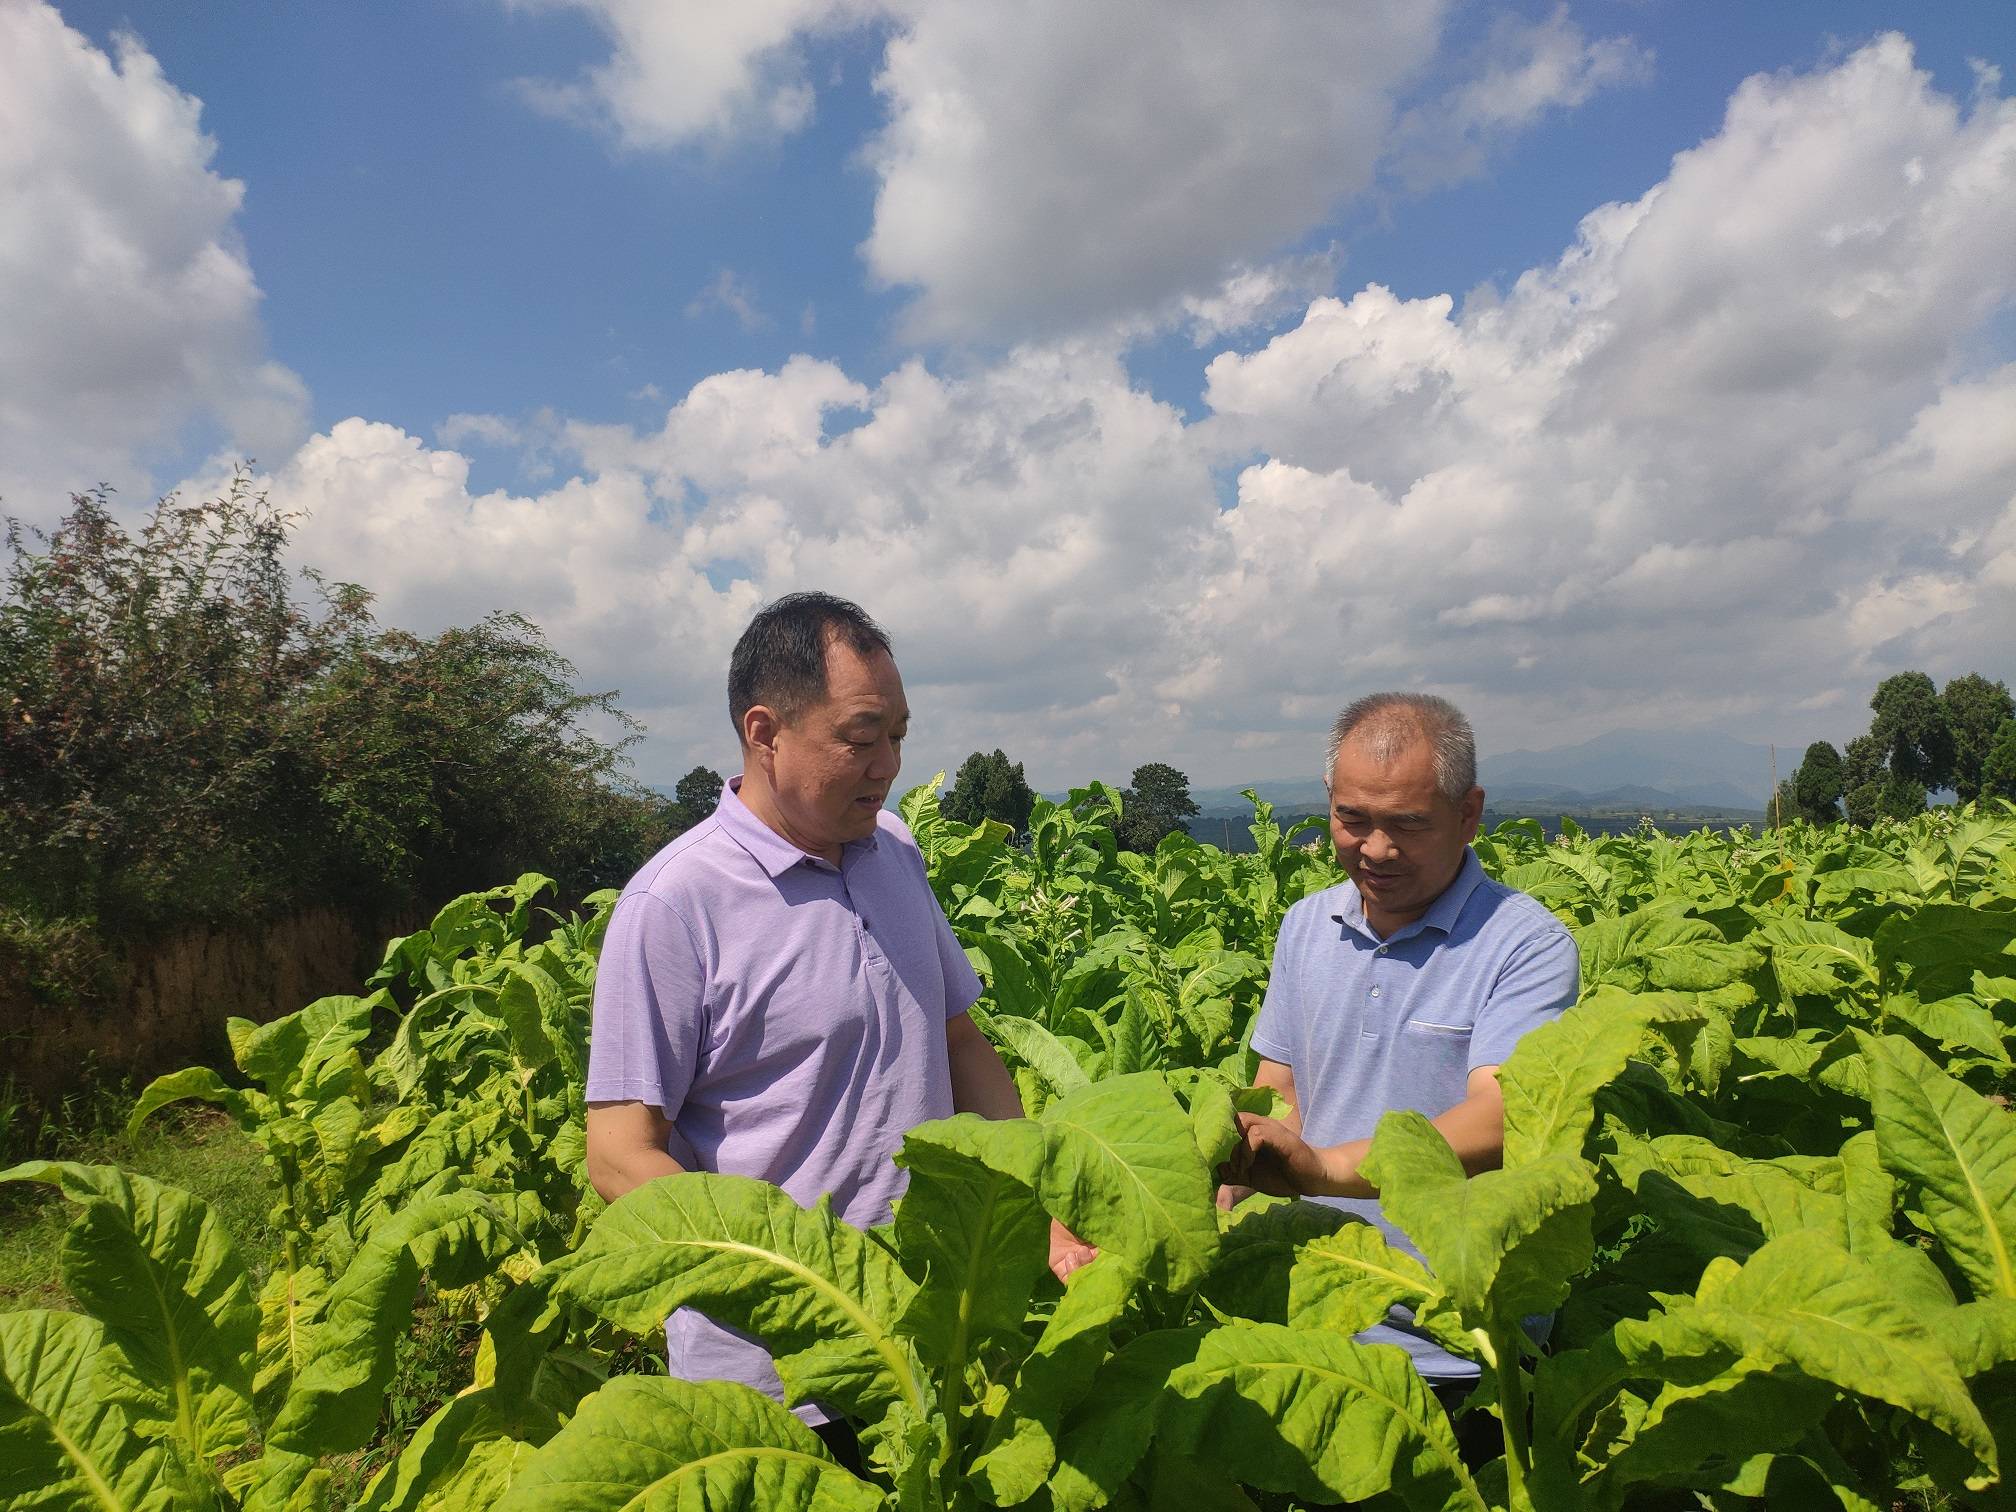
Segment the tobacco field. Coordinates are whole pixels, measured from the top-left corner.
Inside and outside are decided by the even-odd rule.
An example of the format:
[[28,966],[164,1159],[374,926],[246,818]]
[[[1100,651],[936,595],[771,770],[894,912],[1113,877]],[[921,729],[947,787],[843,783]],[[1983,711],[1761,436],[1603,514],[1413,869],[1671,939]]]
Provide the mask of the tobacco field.
[[[613,894],[554,917],[541,876],[448,903],[427,929],[395,941],[362,991],[232,1032],[235,1072],[190,1068],[146,1088],[132,1119],[190,1099],[223,1107],[258,1144],[273,1175],[284,1254],[259,1276],[196,1197],[110,1167],[31,1161],[0,1177],[56,1187],[72,1208],[62,1272],[80,1310],[0,1313],[0,1504],[17,1507],[292,1509],[331,1505],[331,1460],[368,1443],[418,1299],[451,1297],[481,1322],[470,1375],[352,1500],[369,1509],[1116,1509],[1794,1507],[2016,1506],[2016,1021],[2016,809],[1991,804],[1873,828],[1544,839],[1532,820],[1504,824],[1475,844],[1487,870],[1552,907],[1581,945],[1582,1001],[1507,1062],[1505,1168],[1470,1179],[1422,1115],[1388,1114],[1366,1169],[1427,1267],[1329,1210],[1259,1198],[1221,1215],[1213,1177],[1254,1094],[1245,1044],[1285,908],[1338,878],[1319,827],[1282,835],[1260,805],[1251,856],[1172,838],[1147,857],[1115,848],[1115,794],[1096,786],[1037,809],[1027,845],[944,819],[928,786],[903,803],[942,902],[989,988],[976,1014],[1015,1072],[1030,1119],[992,1124],[967,1115],[918,1128],[902,1149],[911,1185],[891,1225],[866,1233],[739,1177],[673,1176],[604,1207],[585,1181],[581,1086],[596,952]],[[790,1412],[743,1387],[676,1382],[649,1371],[650,1339],[680,1305],[767,1340],[793,1399],[822,1401],[859,1429],[867,1473],[846,1471]],[[1488,1414],[1502,1453],[1469,1469],[1449,1418],[1397,1349],[1353,1342],[1396,1303],[1483,1371],[1466,1413]],[[1052,1215],[1101,1249],[1062,1286],[1044,1265]],[[1519,1326],[1540,1312],[1557,1319],[1544,1351]]]

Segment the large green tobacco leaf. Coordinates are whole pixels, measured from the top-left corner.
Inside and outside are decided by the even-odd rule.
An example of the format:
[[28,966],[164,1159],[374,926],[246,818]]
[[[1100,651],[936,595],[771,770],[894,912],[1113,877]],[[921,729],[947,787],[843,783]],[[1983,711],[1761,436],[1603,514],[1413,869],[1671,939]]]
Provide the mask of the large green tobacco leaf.
[[1108,1074],[1116,1079],[1161,1067],[1167,1040],[1166,1026],[1150,1003],[1156,999],[1153,990],[1130,984],[1126,991],[1123,1009],[1117,1019],[1109,1023],[1100,1021],[1099,1028],[1106,1041]]
[[1383,1212],[1415,1242],[1468,1328],[1483,1328],[1556,1308],[1566,1294],[1568,1280],[1588,1266],[1592,1250],[1591,1224],[1596,1185],[1593,1170],[1574,1153],[1542,1156],[1516,1169],[1487,1171],[1468,1178],[1450,1145],[1424,1116],[1412,1111],[1387,1113],[1380,1121],[1362,1171],[1380,1192]]
[[1156,1431],[1157,1445],[1209,1460],[1247,1485],[1322,1500],[1359,1501],[1388,1492],[1411,1509],[1488,1509],[1487,1499],[1460,1458],[1452,1425],[1404,1351],[1386,1345],[1366,1346],[1336,1335],[1257,1323],[1214,1330],[1170,1376]]
[[1004,1013],[991,1016],[986,1025],[988,1035],[1043,1079],[1053,1095],[1062,1095],[1089,1085],[1089,1079],[1070,1048],[1035,1020]]
[[1870,1066],[1876,1138],[1885,1169],[1918,1187],[1925,1217],[1978,1296],[2016,1297],[2016,1117],[1938,1070],[1920,1050],[1899,1036],[1865,1039],[1864,1057]]
[[1199,1152],[1191,1119],[1160,1075],[1143,1073],[1107,1079],[1053,1102],[1037,1121],[984,1121],[971,1114],[923,1127],[929,1131],[964,1124],[963,1148],[975,1158],[1035,1190],[1044,1209],[1100,1250],[1120,1256],[1152,1283],[1182,1292],[1195,1286],[1207,1272],[1219,1247],[1212,1176]]
[[1968,992],[1977,970],[1991,975],[2007,973],[2016,962],[2010,951],[2016,942],[2016,915],[1954,904],[1929,904],[1911,913],[1891,913],[1876,931],[1874,941],[1878,966],[1888,987],[1907,986],[1923,1001],[1932,1001]]
[[1648,1027],[1656,1021],[1699,1020],[1703,1011],[1682,999],[1638,998],[1614,989],[1600,989],[1575,1008],[1524,1036],[1500,1072],[1504,1100],[1505,1164],[1511,1168],[1556,1152],[1579,1155],[1595,1113],[1596,1092],[1615,1079],[1643,1042]]
[[1291,1267],[1286,1321],[1297,1328],[1320,1328],[1351,1336],[1385,1320],[1391,1307],[1401,1304],[1416,1313],[1416,1323],[1446,1346],[1466,1355],[1475,1354],[1475,1342],[1447,1311],[1437,1306],[1446,1300],[1441,1284],[1416,1258],[1388,1244],[1380,1230],[1367,1222],[1348,1222],[1332,1234],[1305,1242]]
[[395,1341],[405,1332],[422,1274],[431,1273],[440,1286],[469,1285],[523,1242],[484,1195],[470,1191],[450,1191],[422,1199],[380,1223],[332,1287],[308,1338],[286,1402],[267,1437],[268,1448],[306,1456],[361,1447],[372,1435],[393,1366]]
[[292,1271],[277,1265],[259,1296],[260,1321],[254,1389],[255,1402],[264,1410],[269,1402],[283,1401],[295,1376],[306,1361],[311,1324],[327,1300],[330,1284],[326,1273],[310,1262]]
[[1039,986],[1028,962],[1010,939],[982,933],[966,942],[967,955],[987,986],[989,1002],[995,1016],[1018,1018],[1040,1023],[1046,1018],[1050,1007],[1049,994]]
[[1967,995],[1922,1002],[1914,993],[1892,994],[1883,1001],[1881,1028],[1890,1029],[1901,1023],[1947,1051],[1970,1051],[2008,1068],[2011,1058],[2003,1042],[2003,1032],[1994,1015]]
[[1195,1358],[1207,1335],[1206,1329],[1193,1327],[1150,1332],[1132,1339],[1100,1366],[1056,1441],[1056,1464],[1048,1486],[1055,1512],[1088,1512],[1107,1505],[1143,1458],[1155,1433],[1159,1413],[1166,1403],[1166,1388],[1174,1373]]
[[1290,1322],[1291,1280],[1310,1243],[1324,1240],[1346,1226],[1362,1227],[1334,1208],[1316,1203],[1250,1200],[1234,1212],[1221,1235],[1220,1251],[1199,1293],[1219,1311],[1257,1321]]
[[1218,1233],[1213,1201],[1215,1181],[1199,1153],[1188,1116],[1160,1077],[1145,1074],[1111,1078],[1051,1104],[1041,1119],[1044,1153],[1037,1189],[1046,1209],[1087,1241],[1131,1260],[1149,1281],[1175,1291],[1189,1290],[1202,1280],[1218,1250]]
[[2016,1361],[2016,1300],[1997,1297],[1933,1311],[1927,1317],[1928,1323],[1964,1378],[1980,1375],[2000,1364]]
[[887,1251],[835,1217],[825,1199],[808,1211],[774,1186],[750,1178],[690,1173],[656,1179],[621,1198],[602,1214],[555,1286],[558,1295],[634,1332],[650,1334],[678,1307],[693,1307],[715,1320],[764,1340],[793,1401],[822,1401],[859,1420],[874,1424],[897,1402],[921,1417],[929,1410],[929,1386],[915,1347],[896,1330],[918,1289]]
[[320,999],[291,1014],[260,1025],[234,1018],[226,1026],[235,1059],[241,1071],[261,1082],[271,1096],[283,1096],[311,1085],[325,1064],[367,1039],[374,1010],[394,1007],[382,991],[367,997],[337,996]]
[[[440,1505],[444,1497],[457,1492],[465,1498],[478,1488],[489,1489],[491,1501],[509,1486],[496,1484],[500,1470],[515,1479],[536,1446],[513,1437],[514,1414],[500,1406],[492,1389],[479,1389],[458,1394],[413,1431],[397,1458],[372,1480],[355,1512],[417,1512]],[[559,1425],[556,1418],[539,1437],[548,1440]]]
[[1744,1257],[1770,1238],[1801,1229],[1822,1229],[1846,1245],[1851,1239],[1842,1162],[1834,1157],[1787,1156],[1755,1161],[1729,1153],[1711,1141],[1692,1135],[1664,1135],[1647,1141],[1621,1129],[1613,1132],[1614,1151],[1604,1160],[1649,1216],[1706,1260],[1720,1254]]
[[197,1464],[240,1446],[251,1431],[251,1365],[258,1332],[258,1308],[229,1235],[207,1205],[189,1194],[112,1168],[57,1162],[30,1162],[0,1173],[0,1181],[31,1180],[53,1184],[82,1209],[64,1238],[64,1281],[86,1310],[105,1323],[119,1368],[103,1370],[99,1389],[143,1431],[173,1435]]
[[1789,996],[1833,996],[1845,988],[1874,991],[1879,978],[1873,943],[1824,920],[1772,914],[1761,918],[1754,939],[1768,944],[1772,968],[1783,993]]
[[1890,1248],[1897,1202],[1897,1181],[1881,1162],[1879,1142],[1873,1130],[1865,1130],[1844,1141],[1839,1153],[1849,1249],[1865,1255]]
[[527,1462],[496,1512],[731,1512],[870,1512],[885,1506],[884,1493],[840,1468],[813,1433],[783,1408],[743,1385],[621,1376],[585,1401],[579,1414]]
[[241,1512],[325,1512],[331,1472],[309,1456],[271,1448],[256,1460],[242,1463],[226,1473],[226,1482],[240,1500]]
[[570,1009],[560,985],[541,967],[521,962],[504,962],[505,975],[492,1007],[507,1027],[515,1060],[524,1068],[537,1068],[547,1064],[560,1054],[555,1038],[563,1036]]
[[1106,1355],[1111,1329],[1119,1321],[1137,1280],[1114,1256],[1103,1256],[1069,1276],[1065,1293],[1021,1368],[969,1473],[987,1488],[995,1505],[1013,1506],[1035,1494],[1057,1461],[1059,1424],[1065,1414],[1080,1403],[1092,1386],[1094,1371]]
[[306,1119],[315,1144],[318,1169],[315,1184],[324,1202],[333,1206],[340,1202],[349,1179],[364,1127],[365,1109],[346,1095],[326,1101]]
[[1746,1359],[1793,1370],[1846,1392],[1889,1403],[1943,1431],[1972,1454],[1978,1467],[1969,1484],[1984,1485],[1997,1473],[1997,1449],[1946,1348],[1918,1308],[1896,1294],[1883,1272],[1846,1250],[1837,1240],[1816,1231],[1800,1231],[1772,1240],[1741,1265],[1723,1258],[1709,1264],[1692,1299],[1671,1298],[1665,1311],[1648,1319],[1620,1321],[1614,1335],[1625,1358],[1645,1374],[1682,1382],[1699,1382]]
[[128,1120],[126,1130],[129,1139],[133,1138],[148,1118],[162,1107],[184,1100],[199,1100],[223,1107],[243,1127],[254,1127],[261,1120],[260,1108],[272,1106],[257,1094],[250,1094],[230,1086],[212,1069],[198,1066],[158,1077],[144,1090]]
[[963,1364],[982,1342],[1019,1339],[1031,1291],[1046,1262],[1049,1221],[1029,1186],[991,1166],[973,1152],[974,1142],[989,1138],[989,1123],[954,1119],[927,1124],[908,1133],[896,1161],[910,1171],[909,1185],[895,1212],[895,1236],[906,1268],[920,1282],[917,1292],[898,1323],[898,1331],[916,1340],[925,1351]]
[[1829,1386],[1757,1359],[1741,1358],[1706,1381],[1666,1384],[1649,1400],[1627,1397],[1599,1428],[1600,1443],[1584,1445],[1584,1453],[1601,1456],[1601,1463],[1578,1487],[1576,1505],[1594,1509],[1624,1505],[1631,1487],[1644,1484],[1712,1488],[1730,1479],[1751,1457],[1792,1447],[1822,1421],[1835,1397]]
[[425,1504],[426,1512],[488,1512],[516,1485],[530,1466],[538,1446],[510,1438],[496,1438],[483,1440],[471,1447],[461,1466],[433,1486]]
[[1856,1473],[1821,1435],[1814,1433],[1802,1440],[1793,1452],[1759,1455],[1745,1462],[1721,1489],[1731,1496],[1747,1498],[1763,1507],[1839,1507],[1842,1512],[1884,1512],[1893,1500],[1886,1497],[1881,1505],[1859,1487]]
[[97,1386],[101,1353],[108,1349],[104,1327],[97,1320],[70,1313],[27,1311],[0,1314],[0,1503],[11,1509],[92,1509],[96,1512],[162,1512],[207,1502],[183,1481],[165,1443],[140,1437]]
[[[428,955],[444,962],[464,954],[493,952],[525,932],[531,900],[556,886],[551,878],[530,872],[522,874],[513,883],[457,897],[441,908],[425,931],[407,940],[422,942]],[[508,913],[499,913],[495,903],[509,904]]]
[[1585,991],[1607,984],[1633,991],[1652,989],[1707,991],[1734,983],[1764,959],[1755,945],[1727,940],[1712,923],[1685,915],[1662,903],[1613,917],[1602,918],[1576,931]]

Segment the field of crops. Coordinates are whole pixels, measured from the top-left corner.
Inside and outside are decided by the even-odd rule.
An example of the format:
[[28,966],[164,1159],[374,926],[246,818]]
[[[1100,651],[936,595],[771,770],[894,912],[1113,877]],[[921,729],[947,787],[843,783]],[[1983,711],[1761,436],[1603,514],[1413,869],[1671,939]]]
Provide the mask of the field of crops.
[[[108,1167],[32,1162],[0,1178],[54,1185],[75,1207],[61,1262],[79,1312],[0,1313],[0,1503],[10,1507],[311,1508],[328,1502],[331,1459],[370,1440],[417,1298],[452,1297],[482,1325],[469,1378],[361,1494],[368,1508],[1207,1509],[1381,1502],[1415,1508],[2005,1506],[2003,1454],[2016,1458],[2016,1117],[2005,1106],[2016,1036],[2016,811],[1947,811],[1882,829],[1544,839],[1524,820],[1476,842],[1487,869],[1554,908],[1581,944],[1583,1000],[1506,1065],[1506,1168],[1471,1179],[1421,1115],[1388,1115],[1366,1168],[1429,1268],[1327,1210],[1261,1199],[1221,1216],[1212,1177],[1253,1094],[1244,1046],[1283,911],[1336,876],[1325,852],[1257,817],[1258,852],[1234,857],[1176,836],[1150,857],[1117,852],[1104,788],[1037,809],[1028,846],[946,821],[923,788],[903,805],[946,909],[990,989],[977,1013],[1015,1071],[1031,1120],[936,1122],[907,1139],[910,1191],[888,1228],[864,1233],[748,1180],[694,1174],[651,1184],[606,1209],[585,1183],[581,1083],[596,949],[611,897],[540,929],[541,877],[448,904],[428,929],[394,942],[362,996],[325,999],[268,1025],[233,1024],[236,1077],[193,1068],[149,1087],[134,1120],[186,1098],[221,1104],[255,1139],[276,1174],[284,1255],[260,1285],[200,1200]],[[664,1316],[686,1304],[768,1341],[794,1399],[817,1399],[859,1427],[867,1478],[850,1473],[785,1409],[739,1386],[686,1384],[636,1369]],[[1484,1371],[1469,1411],[1493,1415],[1503,1454],[1468,1468],[1451,1422],[1399,1351],[1352,1341],[1396,1304]],[[1053,1214],[1102,1251],[1062,1287],[1044,1266]],[[1558,1315],[1543,1353],[1519,1320]]]

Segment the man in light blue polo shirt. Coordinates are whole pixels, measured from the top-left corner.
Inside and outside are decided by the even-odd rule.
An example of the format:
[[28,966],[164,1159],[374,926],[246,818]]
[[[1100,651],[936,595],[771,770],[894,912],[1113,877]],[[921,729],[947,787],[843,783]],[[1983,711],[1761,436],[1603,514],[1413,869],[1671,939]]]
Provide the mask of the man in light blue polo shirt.
[[[1486,878],[1470,845],[1481,820],[1485,793],[1476,785],[1474,736],[1465,717],[1445,699],[1388,692],[1360,699],[1342,712],[1333,728],[1327,770],[1332,835],[1349,881],[1303,899],[1288,910],[1277,941],[1268,991],[1251,1043],[1260,1060],[1257,1081],[1278,1090],[1294,1111],[1283,1121],[1247,1117],[1244,1180],[1263,1190],[1324,1201],[1377,1223],[1392,1243],[1418,1257],[1419,1251],[1382,1215],[1377,1194],[1358,1172],[1382,1114],[1403,1108],[1428,1114],[1471,1174],[1498,1166],[1503,1154],[1503,1104],[1496,1072],[1524,1034],[1574,1005],[1580,984],[1577,950],[1567,930],[1535,899]],[[1394,1319],[1361,1337],[1404,1347],[1430,1385],[1466,1386],[1479,1371],[1410,1328],[1397,1309]]]

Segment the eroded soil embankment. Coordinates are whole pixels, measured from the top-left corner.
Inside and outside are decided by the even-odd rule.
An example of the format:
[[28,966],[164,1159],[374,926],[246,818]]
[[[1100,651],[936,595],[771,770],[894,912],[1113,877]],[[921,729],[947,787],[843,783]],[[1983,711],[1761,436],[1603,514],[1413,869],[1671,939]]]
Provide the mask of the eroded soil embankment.
[[396,930],[326,908],[239,928],[193,928],[158,941],[131,944],[113,975],[116,990],[90,1000],[64,1004],[41,1002],[17,973],[0,973],[0,1080],[11,1076],[17,1093],[33,1103],[52,1104],[91,1081],[128,1076],[137,1082],[197,1061],[229,1065],[224,1023],[232,1016],[264,1021],[322,996],[353,991],[380,958],[386,937]]

